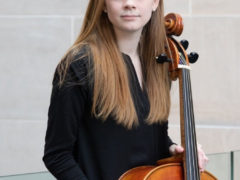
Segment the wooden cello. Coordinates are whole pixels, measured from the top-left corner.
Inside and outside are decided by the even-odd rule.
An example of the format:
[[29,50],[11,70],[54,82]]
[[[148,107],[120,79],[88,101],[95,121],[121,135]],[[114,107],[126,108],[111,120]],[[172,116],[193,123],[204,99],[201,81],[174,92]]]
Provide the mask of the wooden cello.
[[197,60],[198,56],[195,52],[187,55],[186,51],[188,44],[187,40],[180,43],[173,38],[172,35],[180,36],[183,30],[183,25],[181,16],[177,14],[169,13],[165,18],[165,23],[167,34],[168,35],[167,40],[168,47],[166,50],[167,55],[163,54],[156,58],[159,63],[168,62],[170,63],[169,70],[171,75],[171,79],[174,80],[179,79],[180,110],[181,141],[182,145],[185,150],[183,154],[157,161],[157,166],[140,166],[129,170],[122,175],[119,180],[184,180],[215,180],[218,179],[210,173],[206,171],[200,173],[198,165],[198,159],[196,138],[194,117],[192,97],[191,93],[190,70],[189,61],[193,62]]

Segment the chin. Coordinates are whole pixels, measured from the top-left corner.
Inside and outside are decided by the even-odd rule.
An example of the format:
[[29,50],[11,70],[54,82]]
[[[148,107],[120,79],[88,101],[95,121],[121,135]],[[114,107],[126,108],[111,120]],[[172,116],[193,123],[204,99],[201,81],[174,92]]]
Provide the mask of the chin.
[[142,26],[138,27],[140,26],[135,27],[137,26],[133,27],[126,27],[122,28],[123,31],[130,32],[136,32],[142,30],[143,27]]

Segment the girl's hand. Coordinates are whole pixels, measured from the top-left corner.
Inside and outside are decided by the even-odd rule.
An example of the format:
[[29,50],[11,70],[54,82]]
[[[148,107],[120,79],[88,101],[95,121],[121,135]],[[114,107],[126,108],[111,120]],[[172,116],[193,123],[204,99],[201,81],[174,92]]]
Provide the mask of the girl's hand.
[[205,154],[202,148],[202,145],[201,144],[197,144],[198,150],[198,158],[199,164],[200,172],[203,172],[209,160]]
[[[203,150],[201,145],[199,144],[197,145],[198,151],[198,159],[200,172],[203,172],[208,162],[208,159],[205,154]],[[179,145],[174,144],[170,146],[169,149],[170,154],[173,155],[180,154],[184,152],[184,148],[183,147]]]

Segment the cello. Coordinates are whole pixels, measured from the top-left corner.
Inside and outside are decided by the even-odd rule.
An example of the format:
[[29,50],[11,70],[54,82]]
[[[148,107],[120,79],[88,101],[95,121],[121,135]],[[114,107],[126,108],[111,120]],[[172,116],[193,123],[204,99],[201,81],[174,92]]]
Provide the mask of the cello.
[[198,165],[198,158],[196,137],[194,117],[193,108],[192,96],[191,91],[190,72],[190,68],[189,63],[194,63],[198,58],[198,53],[191,53],[188,55],[185,50],[186,50],[188,46],[188,42],[186,40],[179,42],[172,37],[173,35],[180,36],[183,30],[183,24],[181,16],[177,14],[171,13],[165,16],[165,25],[167,34],[166,45],[167,43],[166,54],[162,54],[156,58],[158,63],[163,63],[168,62],[170,75],[171,80],[179,80],[180,119],[181,135],[181,143],[184,148],[184,152],[180,155],[175,156],[157,161],[157,166],[141,166],[133,168],[129,170],[120,176],[119,180],[161,180],[159,179],[166,180],[218,180],[210,172],[206,171],[200,173]]

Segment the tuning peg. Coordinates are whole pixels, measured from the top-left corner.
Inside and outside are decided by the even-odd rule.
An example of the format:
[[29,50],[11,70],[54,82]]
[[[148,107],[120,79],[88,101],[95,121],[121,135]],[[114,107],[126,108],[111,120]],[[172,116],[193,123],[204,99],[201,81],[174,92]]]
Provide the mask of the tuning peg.
[[184,39],[185,40],[181,40],[180,42],[182,46],[183,46],[186,51],[189,45],[189,42],[188,41]]
[[188,54],[188,58],[190,63],[194,63],[198,60],[199,56],[198,53],[194,52],[190,52],[192,53]]
[[156,57],[156,60],[157,62],[163,64],[161,63],[168,62],[172,62],[172,60],[168,58],[166,54],[160,54],[160,55]]

